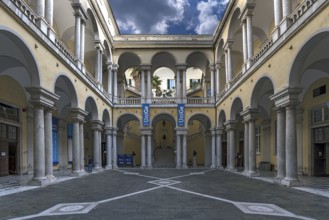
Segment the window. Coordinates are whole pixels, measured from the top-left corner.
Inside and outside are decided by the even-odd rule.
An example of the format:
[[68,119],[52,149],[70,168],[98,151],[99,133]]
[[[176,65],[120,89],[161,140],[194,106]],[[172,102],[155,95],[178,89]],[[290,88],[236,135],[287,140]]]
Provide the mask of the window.
[[0,118],[4,118],[12,121],[16,121],[18,122],[19,120],[18,109],[14,107],[7,105],[3,103],[0,103]]
[[190,88],[195,88],[200,85],[201,81],[200,79],[190,79]]
[[17,128],[13,126],[9,126],[7,127],[8,129],[8,139],[11,140],[16,140],[17,138]]
[[259,154],[260,154],[261,150],[260,141],[260,137],[261,131],[260,127],[256,127],[255,130],[256,139],[255,140],[256,153]]
[[327,105],[320,107],[313,110],[312,111],[312,123],[315,124],[323,122],[329,121],[329,110],[328,105]]
[[173,79],[168,79],[167,82],[167,89],[174,89],[175,87],[175,80]]
[[128,79],[128,85],[131,86],[132,86],[132,79]]
[[17,137],[18,133],[17,135],[18,128],[14,126],[10,125],[2,124],[0,124],[0,139],[6,139],[13,140],[17,140]]
[[326,94],[326,85],[324,85],[322,86],[317,88],[313,90],[313,97],[317,97],[321,95]]
[[7,126],[4,124],[0,124],[0,139],[6,139],[7,135]]

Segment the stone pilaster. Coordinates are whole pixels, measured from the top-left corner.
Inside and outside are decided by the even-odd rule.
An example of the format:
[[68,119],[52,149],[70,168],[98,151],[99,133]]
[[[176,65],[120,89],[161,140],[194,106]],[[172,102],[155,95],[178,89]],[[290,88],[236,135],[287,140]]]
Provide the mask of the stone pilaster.
[[109,128],[105,128],[106,132],[106,148],[107,164],[105,168],[105,169],[109,170],[113,168],[112,161],[112,134],[113,136],[112,128],[108,127]]

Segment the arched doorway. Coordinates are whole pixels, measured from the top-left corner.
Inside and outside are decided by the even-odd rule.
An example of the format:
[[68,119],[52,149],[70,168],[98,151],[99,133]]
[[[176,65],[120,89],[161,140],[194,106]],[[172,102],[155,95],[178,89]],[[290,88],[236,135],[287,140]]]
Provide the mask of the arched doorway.
[[162,168],[163,167],[167,168],[170,167],[175,167],[175,145],[176,147],[175,140],[175,133],[174,135],[175,127],[175,120],[171,115],[167,114],[159,114],[154,118],[152,122],[153,132],[153,138],[154,142],[153,147],[153,159],[154,161],[153,166]]

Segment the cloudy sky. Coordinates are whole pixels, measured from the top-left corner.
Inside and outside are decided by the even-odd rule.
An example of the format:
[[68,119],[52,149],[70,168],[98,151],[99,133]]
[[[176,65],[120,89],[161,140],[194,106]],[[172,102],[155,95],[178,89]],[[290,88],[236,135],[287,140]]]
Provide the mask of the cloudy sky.
[[109,0],[111,6],[118,24],[121,34],[213,34],[218,22],[222,17],[229,0]]

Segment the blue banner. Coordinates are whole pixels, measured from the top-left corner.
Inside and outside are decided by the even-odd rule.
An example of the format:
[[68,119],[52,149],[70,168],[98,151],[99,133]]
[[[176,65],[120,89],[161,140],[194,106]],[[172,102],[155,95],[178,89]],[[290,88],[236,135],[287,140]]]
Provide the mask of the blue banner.
[[68,138],[71,139],[73,138],[73,124],[68,124],[67,126],[67,130]]
[[59,160],[58,153],[59,155],[58,148],[58,119],[54,117],[52,119],[52,138],[53,144],[52,142],[53,150],[53,164],[58,164]]
[[150,105],[148,104],[142,104],[142,114],[143,126],[145,127],[149,127],[150,125]]
[[185,104],[178,104],[178,115],[177,113],[178,117],[177,126],[180,127],[184,127],[185,123]]

